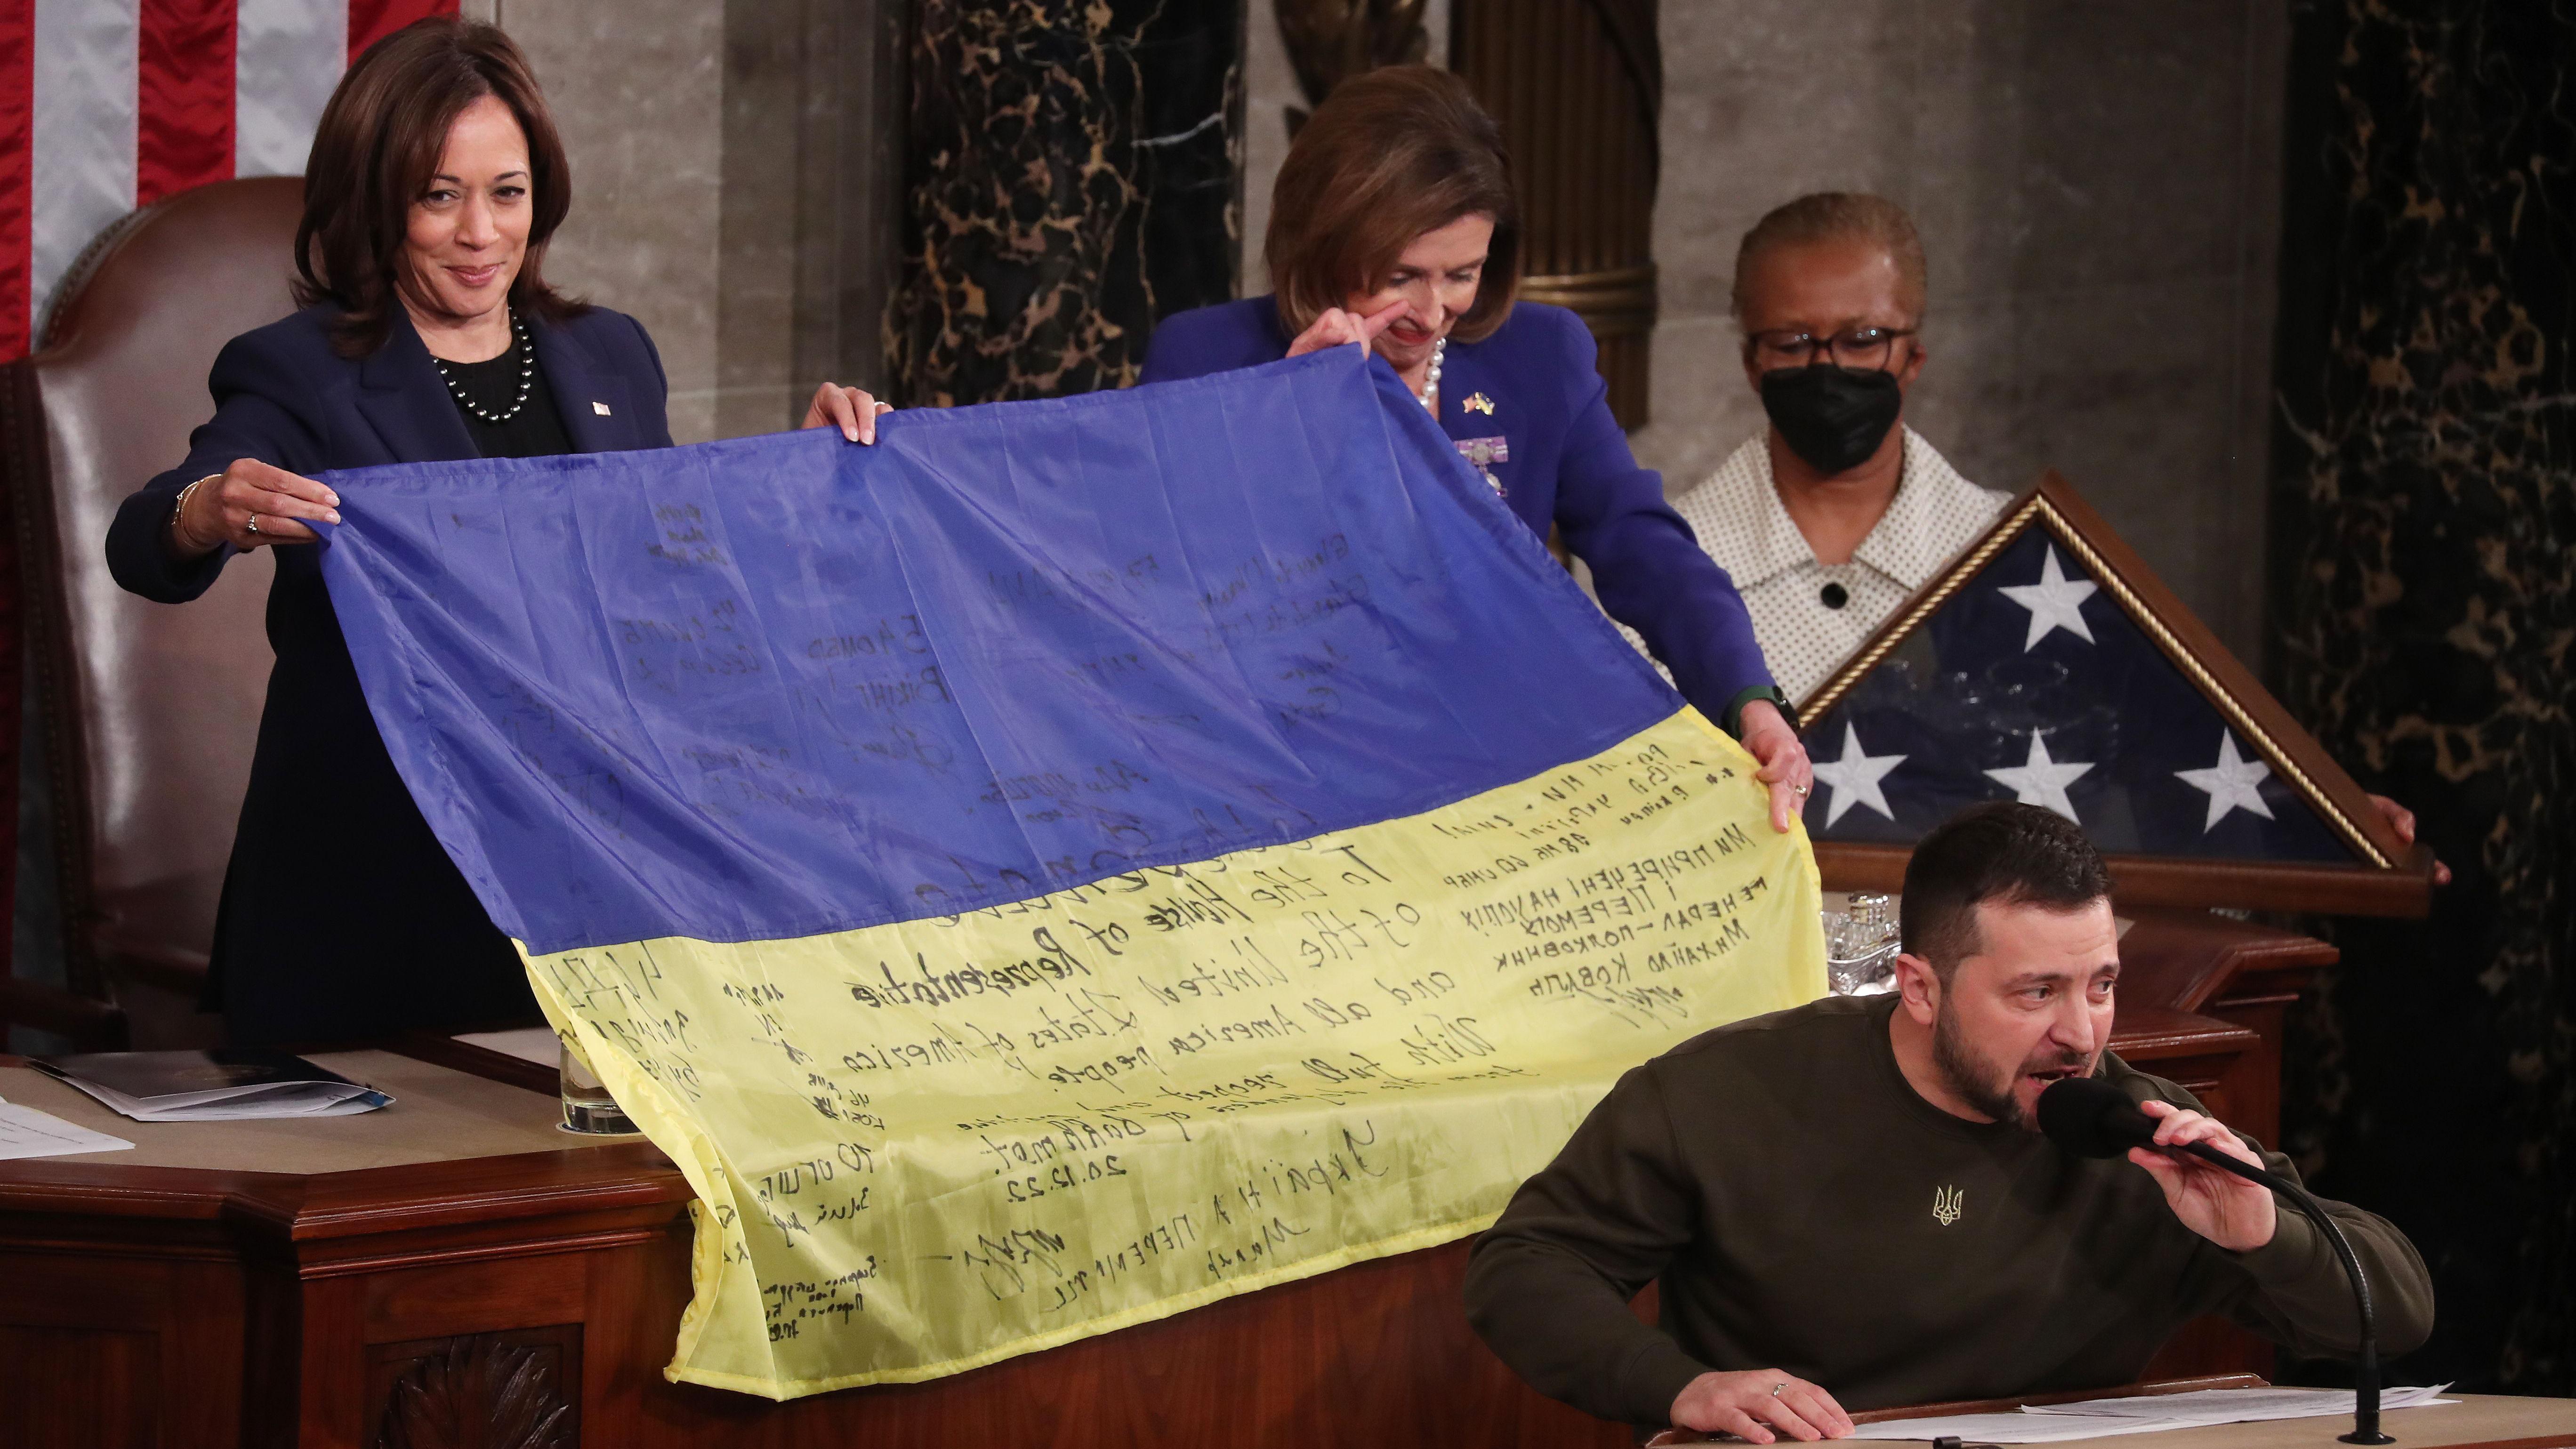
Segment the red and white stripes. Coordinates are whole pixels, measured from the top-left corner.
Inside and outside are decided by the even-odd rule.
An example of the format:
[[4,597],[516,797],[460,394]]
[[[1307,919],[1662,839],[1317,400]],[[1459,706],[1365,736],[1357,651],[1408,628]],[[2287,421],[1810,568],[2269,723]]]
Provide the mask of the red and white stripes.
[[349,59],[385,34],[426,15],[456,13],[457,0],[0,0],[0,361],[27,352],[54,289],[91,239],[126,212],[184,189],[235,176],[300,174],[320,112]]

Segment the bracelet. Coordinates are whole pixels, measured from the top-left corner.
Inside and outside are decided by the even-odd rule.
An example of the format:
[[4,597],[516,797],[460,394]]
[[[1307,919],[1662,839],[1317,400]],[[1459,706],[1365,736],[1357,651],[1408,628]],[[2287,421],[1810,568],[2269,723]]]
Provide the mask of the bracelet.
[[178,493],[167,526],[175,539],[179,535],[180,521],[193,493],[204,484],[220,480],[225,475],[218,473],[199,478],[185,485]]

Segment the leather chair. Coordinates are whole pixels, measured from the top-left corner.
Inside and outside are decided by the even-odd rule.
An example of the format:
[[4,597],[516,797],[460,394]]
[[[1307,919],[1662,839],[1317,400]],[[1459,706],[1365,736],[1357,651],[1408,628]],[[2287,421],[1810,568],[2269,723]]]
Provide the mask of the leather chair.
[[217,901],[238,818],[272,661],[262,620],[272,566],[251,558],[234,563],[202,599],[174,608],[124,593],[109,576],[102,546],[116,506],[135,489],[186,456],[188,434],[212,413],[206,382],[217,351],[233,336],[286,315],[301,178],[265,178],[210,184],[131,214],[93,244],[61,287],[38,351],[0,372],[0,465],[20,522],[24,627],[46,731],[68,990],[17,979],[0,983],[0,1018],[61,1033],[88,1050],[152,1044],[127,1009],[137,992],[192,999],[204,981]]

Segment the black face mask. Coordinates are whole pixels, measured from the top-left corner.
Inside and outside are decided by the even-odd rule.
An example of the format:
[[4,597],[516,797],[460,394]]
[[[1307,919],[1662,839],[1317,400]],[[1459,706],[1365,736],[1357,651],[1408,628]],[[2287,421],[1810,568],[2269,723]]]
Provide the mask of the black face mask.
[[1873,456],[1900,415],[1903,397],[1894,374],[1883,370],[1853,370],[1820,361],[1804,367],[1773,370],[1762,375],[1760,392],[1766,413],[1796,456],[1828,476],[1845,472]]

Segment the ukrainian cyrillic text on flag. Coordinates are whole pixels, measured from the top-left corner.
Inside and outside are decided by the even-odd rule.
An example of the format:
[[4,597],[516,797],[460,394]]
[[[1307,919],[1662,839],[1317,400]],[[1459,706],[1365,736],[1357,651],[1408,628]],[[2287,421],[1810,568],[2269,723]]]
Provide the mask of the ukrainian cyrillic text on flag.
[[546,1010],[700,1192],[696,1297],[680,1333],[674,1377],[777,1396],[941,1374],[1480,1228],[1622,1071],[1693,1033],[1822,992],[1815,877],[1801,836],[1771,833],[1748,757],[1669,693],[1392,382],[1344,350],[1243,373],[1076,400],[890,416],[872,450],[818,432],[647,454],[413,467],[348,476],[325,570],[380,728],[428,820],[529,964]]

